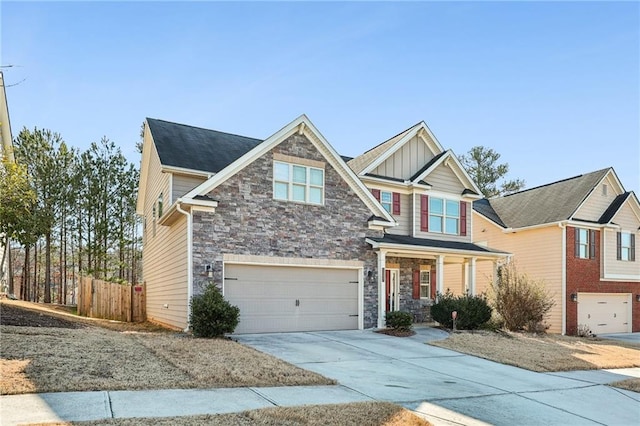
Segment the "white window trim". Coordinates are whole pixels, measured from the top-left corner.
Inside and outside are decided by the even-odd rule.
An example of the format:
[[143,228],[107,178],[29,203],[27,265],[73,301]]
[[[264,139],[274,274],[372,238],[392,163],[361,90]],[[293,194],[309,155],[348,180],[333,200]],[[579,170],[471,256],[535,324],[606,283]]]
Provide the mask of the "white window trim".
[[[590,234],[589,229],[583,228],[578,228],[577,233],[578,231],[578,244],[581,249],[578,250],[579,254],[578,258],[583,259],[589,259],[590,241],[589,242]],[[583,230],[586,235],[584,242],[581,237]],[[584,246],[584,250],[585,256],[582,255],[582,249]]]
[[[428,219],[429,223],[429,232],[450,235],[460,235],[460,201],[448,198],[436,196],[429,196],[429,201],[428,199],[429,207]],[[458,212],[457,216],[447,215],[447,201],[454,202],[458,204]],[[432,213],[431,203],[434,199],[443,201],[442,202],[443,211],[442,214],[438,213]],[[456,229],[454,233],[447,232],[446,221],[447,218],[455,218],[457,222]],[[442,230],[438,231],[432,230],[431,223],[431,217],[435,217],[440,218],[441,226]]]
[[[380,203],[385,210],[391,214],[392,214],[393,204],[393,192],[389,191],[380,190]],[[383,200],[384,196],[383,194],[388,194],[389,198],[389,201],[387,202]],[[388,210],[386,207],[388,204]]]
[[[620,250],[621,257],[620,261],[627,262],[631,262],[631,252],[632,248],[631,239],[631,233],[629,232],[621,232]],[[625,242],[624,239],[625,235],[628,239],[628,246],[625,246]],[[625,252],[626,254],[626,259],[625,256]]]
[[[423,300],[431,300],[431,273],[430,269],[422,269],[424,270],[420,270],[420,299]],[[423,298],[422,293],[422,287],[427,287],[427,292],[428,296]],[[428,282],[427,284],[423,284],[423,280],[422,279],[424,273],[428,278]]]
[[[281,161],[273,161],[273,176],[272,183],[273,199],[279,201],[285,201],[304,204],[317,205],[325,205],[325,170],[321,168]],[[293,199],[293,186],[295,185],[302,186],[302,184],[293,181],[293,167],[301,167],[305,169],[306,177],[304,185],[305,189],[305,200],[303,201]],[[276,164],[284,165],[288,167],[288,181],[280,180],[276,179],[275,172]],[[287,199],[279,198],[276,197],[276,183],[283,183],[287,185]],[[316,170],[322,173],[322,185],[315,185],[311,183],[311,170]],[[310,188],[316,188],[321,190],[321,202],[317,203],[310,201]]]

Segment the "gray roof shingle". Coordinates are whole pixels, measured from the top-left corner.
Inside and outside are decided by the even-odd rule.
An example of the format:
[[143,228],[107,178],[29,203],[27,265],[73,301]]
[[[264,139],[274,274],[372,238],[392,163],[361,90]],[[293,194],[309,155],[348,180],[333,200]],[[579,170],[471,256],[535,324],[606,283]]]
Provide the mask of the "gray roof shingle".
[[208,172],[217,173],[262,142],[262,140],[176,123],[151,118],[147,118],[147,122],[160,158],[161,164],[169,166]]
[[581,204],[612,168],[607,168],[519,192],[496,198],[480,200],[473,203],[474,210],[500,225],[506,228],[518,228],[561,221],[570,219]]
[[386,234],[382,237],[374,237],[368,238],[372,241],[381,243],[407,245],[410,246],[417,246],[436,249],[449,249],[467,251],[472,251],[480,253],[502,253],[507,254],[507,252],[501,251],[478,245],[473,243],[465,242],[430,239],[399,235],[390,234]]

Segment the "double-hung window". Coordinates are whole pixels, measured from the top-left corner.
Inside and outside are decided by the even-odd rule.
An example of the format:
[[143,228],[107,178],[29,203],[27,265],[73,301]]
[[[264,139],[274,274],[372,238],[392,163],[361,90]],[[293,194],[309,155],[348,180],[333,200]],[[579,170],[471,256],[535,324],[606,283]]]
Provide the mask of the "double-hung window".
[[622,232],[617,232],[617,260],[630,261],[635,261],[635,235],[630,233]]
[[449,200],[435,197],[430,197],[429,202],[429,232],[436,232],[457,235],[459,231],[460,211],[460,206],[458,201]]
[[381,191],[380,194],[380,202],[382,206],[387,212],[391,213],[392,211],[392,193],[387,191]]
[[591,230],[582,228],[576,228],[575,233],[575,257],[583,259],[591,259],[595,258],[595,230]]
[[324,169],[275,161],[274,164],[274,176],[273,199],[291,201],[320,205],[324,204]]
[[431,295],[430,270],[420,270],[420,299],[430,299]]

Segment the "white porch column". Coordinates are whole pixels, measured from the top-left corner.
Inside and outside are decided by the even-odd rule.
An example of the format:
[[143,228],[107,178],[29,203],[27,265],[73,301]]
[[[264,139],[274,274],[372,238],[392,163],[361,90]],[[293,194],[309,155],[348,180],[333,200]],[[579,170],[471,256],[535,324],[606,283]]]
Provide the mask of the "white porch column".
[[377,251],[377,256],[378,264],[377,262],[378,285],[378,315],[377,328],[385,328],[385,313],[386,303],[385,299],[386,295],[385,290],[385,276],[386,256],[386,252],[382,250]]
[[476,257],[472,257],[470,260],[468,279],[469,279],[469,291],[470,295],[475,296],[476,294]]
[[436,258],[436,291],[440,294],[444,293],[443,288],[444,290],[444,256],[439,254]]

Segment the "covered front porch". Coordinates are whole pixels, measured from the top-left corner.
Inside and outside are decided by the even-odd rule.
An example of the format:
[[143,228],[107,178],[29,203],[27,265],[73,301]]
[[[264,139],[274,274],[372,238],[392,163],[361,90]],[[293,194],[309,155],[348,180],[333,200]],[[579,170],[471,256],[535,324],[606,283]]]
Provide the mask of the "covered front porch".
[[[377,254],[378,306],[378,328],[385,327],[385,313],[391,311],[406,311],[414,315],[414,321],[421,322],[427,319],[428,308],[435,302],[437,295],[449,290],[455,294],[477,294],[476,265],[480,262],[491,262],[493,267],[492,277],[497,276],[497,267],[509,258],[509,253],[467,242],[438,240],[386,234],[382,237],[366,239]],[[487,287],[484,282],[482,288]]]

